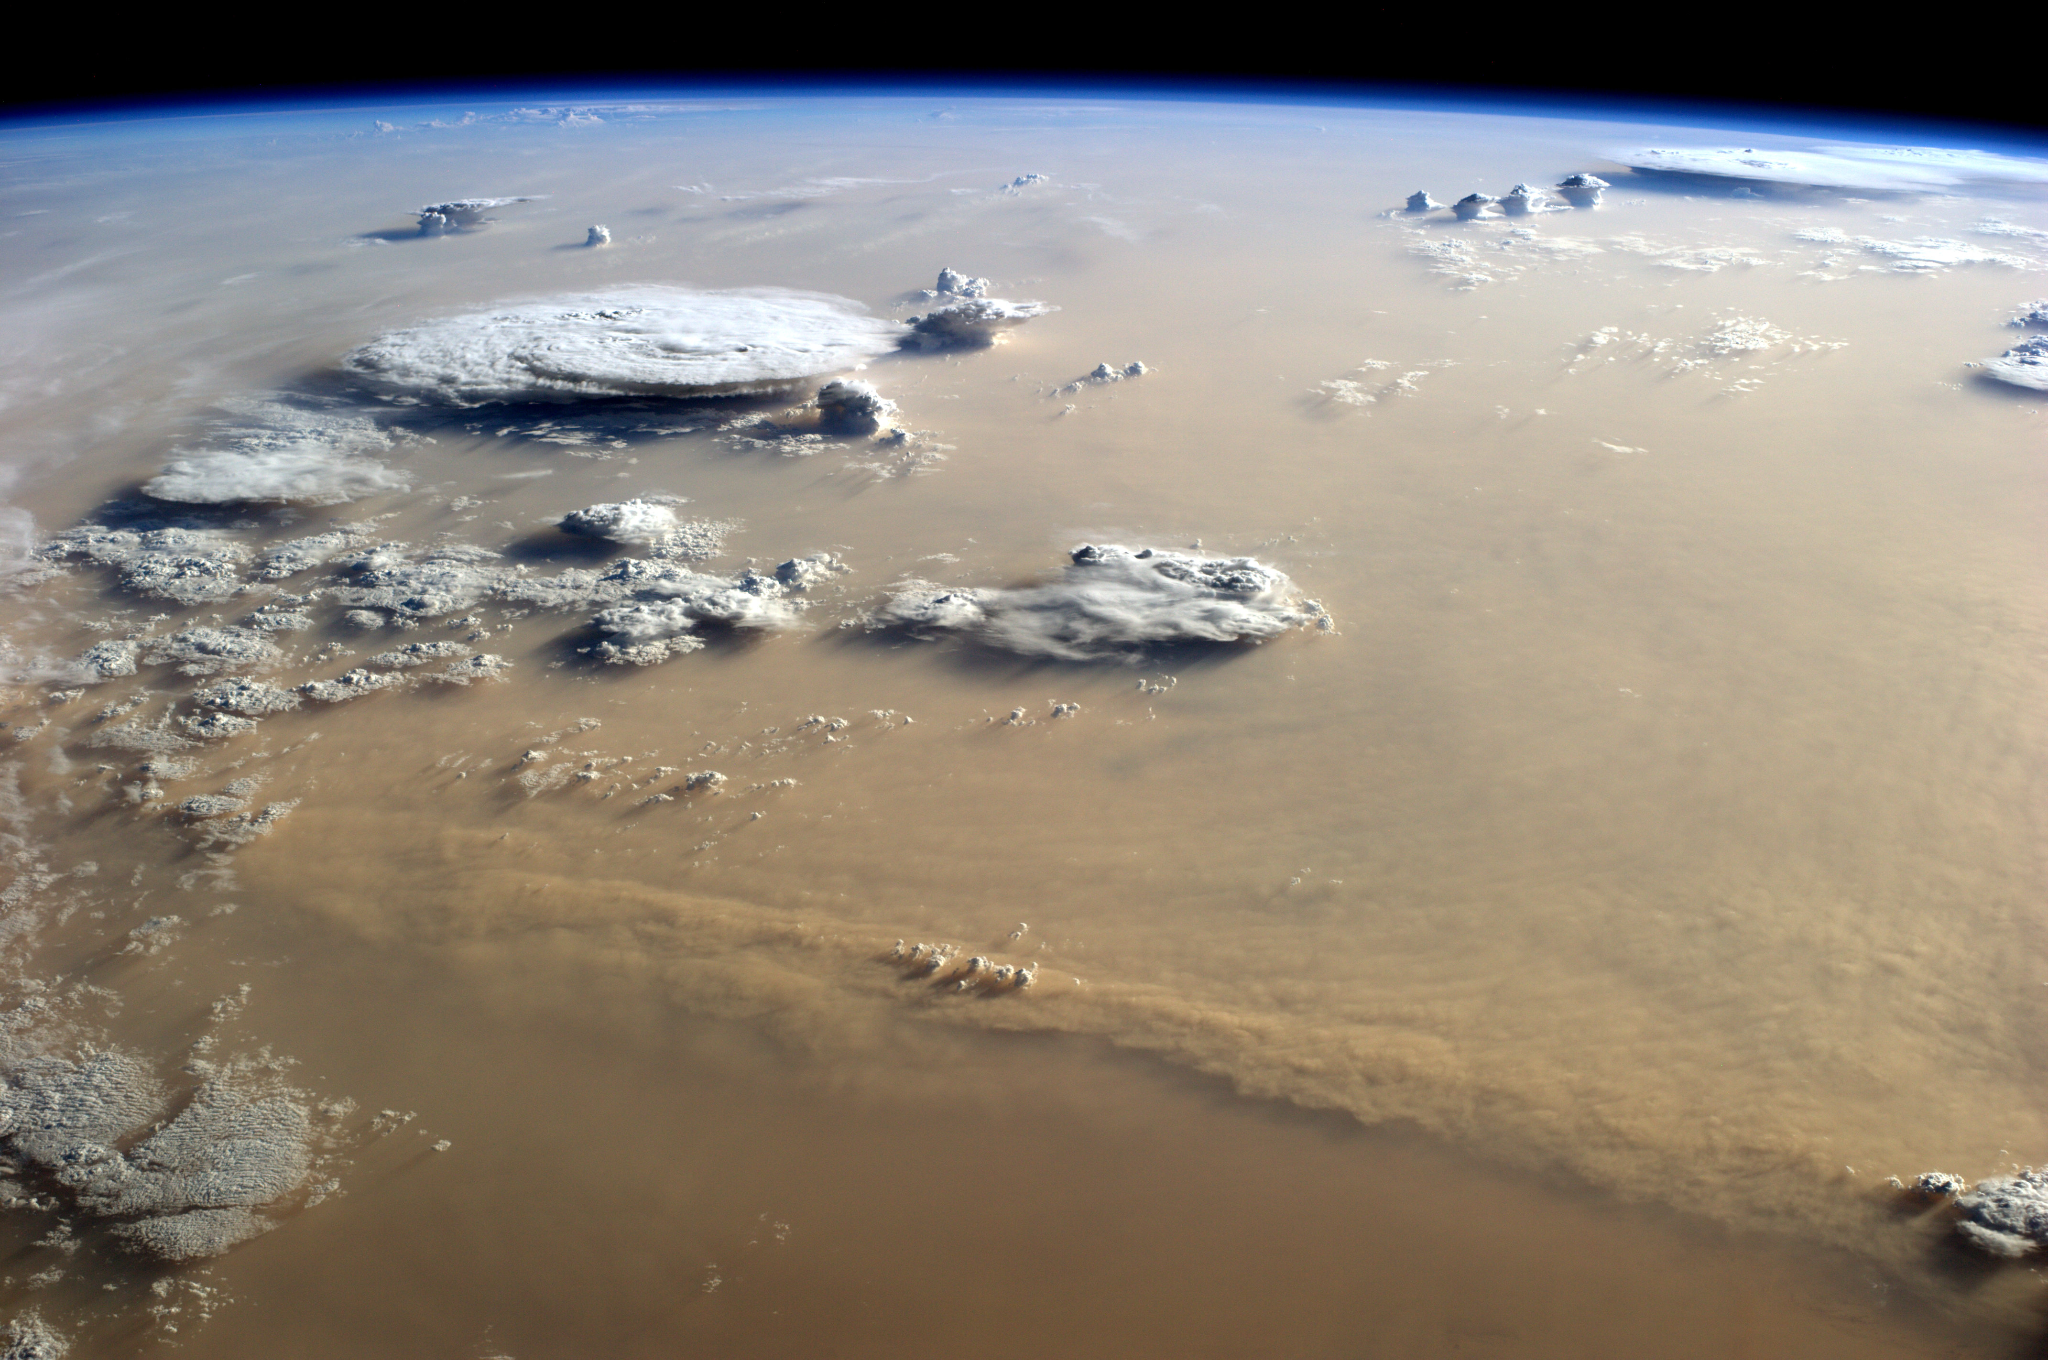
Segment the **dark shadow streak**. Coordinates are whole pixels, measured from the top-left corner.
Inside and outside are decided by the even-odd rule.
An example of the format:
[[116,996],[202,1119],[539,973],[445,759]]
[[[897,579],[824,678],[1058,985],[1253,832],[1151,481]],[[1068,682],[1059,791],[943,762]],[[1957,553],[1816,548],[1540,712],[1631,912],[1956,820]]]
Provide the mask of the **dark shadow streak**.
[[1263,644],[1251,639],[1228,642],[1195,641],[1128,648],[1086,659],[1069,659],[1021,656],[963,634],[928,637],[908,628],[881,626],[870,629],[839,629],[835,644],[843,647],[889,650],[908,643],[942,650],[952,664],[990,681],[1015,683],[1101,673],[1113,669],[1160,671],[1181,675],[1228,665]]
[[630,553],[635,545],[604,539],[578,536],[558,531],[548,530],[530,534],[515,540],[498,550],[501,555],[516,562],[530,562],[575,566],[591,566]]

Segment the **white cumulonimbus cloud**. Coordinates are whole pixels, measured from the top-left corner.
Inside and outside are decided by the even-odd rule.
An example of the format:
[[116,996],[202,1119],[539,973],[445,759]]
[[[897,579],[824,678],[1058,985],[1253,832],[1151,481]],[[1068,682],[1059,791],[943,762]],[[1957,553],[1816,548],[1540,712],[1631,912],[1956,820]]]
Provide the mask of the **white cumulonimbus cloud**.
[[874,435],[886,429],[893,421],[897,411],[896,403],[882,396],[872,384],[856,379],[839,379],[825,384],[815,399],[821,423],[826,429],[838,433],[858,435]]
[[2007,350],[1999,357],[1983,361],[1982,368],[1988,375],[2011,385],[2048,392],[2048,335],[2036,335]]
[[672,532],[679,526],[677,516],[667,505],[637,498],[623,502],[593,505],[567,514],[557,523],[563,532],[576,536],[625,543],[654,541]]
[[933,297],[946,296],[972,298],[986,297],[991,286],[990,279],[965,275],[948,267],[941,267],[935,287],[927,292],[927,296]]
[[446,318],[386,334],[344,357],[344,370],[386,394],[439,400],[456,405],[639,396],[682,398],[782,390],[805,380],[847,369],[893,347],[904,331],[895,323],[869,315],[856,302],[829,295],[766,289],[718,292],[650,285],[604,293],[532,300]]
[[492,220],[485,215],[492,209],[533,200],[533,195],[507,197],[471,198],[426,205],[416,211],[421,235],[442,235],[451,230],[471,230]]
[[1054,305],[1036,301],[1015,301],[977,296],[964,298],[923,315],[907,318],[911,331],[906,341],[912,347],[924,349],[963,348],[987,348],[1006,338],[1009,331],[1038,316],[1058,310]]
[[1055,582],[1013,589],[947,589],[924,583],[908,583],[877,614],[878,623],[920,633],[964,633],[992,647],[1028,656],[1083,660],[1129,653],[1151,646],[1267,639],[1302,626],[1333,627],[1320,603],[1301,599],[1287,575],[1252,558],[1209,558],[1147,548],[1087,545],[1073,551],[1070,564]]

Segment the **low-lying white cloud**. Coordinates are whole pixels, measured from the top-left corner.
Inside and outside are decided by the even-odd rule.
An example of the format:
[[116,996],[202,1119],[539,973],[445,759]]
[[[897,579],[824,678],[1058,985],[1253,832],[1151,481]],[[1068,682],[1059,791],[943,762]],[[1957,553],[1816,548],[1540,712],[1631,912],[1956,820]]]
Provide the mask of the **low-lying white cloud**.
[[1637,171],[1803,187],[1901,192],[1934,192],[1975,184],[2048,184],[2048,161],[1963,149],[1837,144],[1794,150],[1746,147],[1638,148],[1616,152],[1613,158]]
[[179,450],[160,475],[144,484],[143,491],[153,499],[185,503],[288,502],[334,504],[379,494],[409,490],[409,479],[368,455],[391,448],[393,437],[367,416],[301,406],[274,399],[260,398],[228,403],[229,418],[214,423],[201,447]]

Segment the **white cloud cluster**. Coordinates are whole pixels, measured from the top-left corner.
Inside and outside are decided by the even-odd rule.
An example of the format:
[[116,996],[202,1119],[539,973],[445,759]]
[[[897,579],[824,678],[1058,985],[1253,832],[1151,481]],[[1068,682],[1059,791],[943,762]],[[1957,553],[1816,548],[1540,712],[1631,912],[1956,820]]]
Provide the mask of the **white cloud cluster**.
[[122,529],[86,523],[52,535],[36,555],[45,561],[82,560],[118,570],[124,586],[142,595],[190,606],[224,601],[246,588],[241,573],[250,551],[225,531],[171,526],[153,529]]
[[341,559],[338,574],[345,583],[334,589],[336,599],[353,609],[383,609],[400,618],[431,618],[456,613],[482,602],[517,574],[510,568],[497,565],[500,555],[470,544],[443,544],[418,553],[401,543],[386,543]]
[[141,660],[152,665],[174,665],[183,673],[195,676],[214,676],[230,671],[273,666],[281,659],[281,649],[259,631],[237,625],[213,626],[200,625],[182,629],[165,636],[145,638],[141,643]]
[[787,588],[783,582],[748,571],[731,580],[670,568],[641,577],[637,600],[597,613],[592,624],[605,636],[586,653],[607,663],[648,665],[701,648],[705,644],[697,634],[703,625],[752,630],[777,630],[794,625],[798,610],[785,596]]
[[[1952,239],[1924,237],[1907,240],[1887,240],[1864,236],[1852,237],[1837,228],[1824,227],[1802,229],[1793,233],[1795,239],[1830,246],[1850,248],[1890,261],[1889,266],[1861,266],[1862,268],[1889,267],[1893,272],[1920,273],[1943,270],[1962,265],[1989,264],[2023,270],[2038,268],[2034,262],[2022,256],[1989,250]],[[1843,263],[1838,257],[1822,258],[1821,267],[1832,267]]]
[[272,545],[262,553],[253,575],[261,581],[280,581],[323,564],[341,552],[366,545],[368,534],[357,526],[345,525],[319,534]]
[[[119,1049],[102,1049],[72,1061],[49,1053],[4,1063],[9,1115],[0,1144],[16,1160],[53,1178],[79,1212],[110,1221],[115,1239],[131,1250],[174,1262],[215,1256],[275,1225],[266,1212],[305,1182],[315,1163],[314,1145],[322,1133],[301,1092],[233,1070],[221,1071],[202,1084],[174,1118],[169,1094],[143,1061]],[[175,916],[146,925],[177,926]]]
[[710,292],[650,285],[611,292],[536,300],[448,318],[390,333],[346,355],[344,370],[385,393],[434,399],[462,406],[499,402],[563,401],[620,396],[690,397],[781,390],[801,380],[848,369],[893,346],[902,329],[842,297],[777,290]]

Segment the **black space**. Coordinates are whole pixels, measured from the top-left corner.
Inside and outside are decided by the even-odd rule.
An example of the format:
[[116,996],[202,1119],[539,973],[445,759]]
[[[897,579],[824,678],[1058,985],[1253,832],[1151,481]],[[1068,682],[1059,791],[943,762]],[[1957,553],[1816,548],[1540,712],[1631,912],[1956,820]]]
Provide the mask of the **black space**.
[[608,5],[553,12],[510,34],[506,14],[348,10],[321,20],[331,30],[253,55],[229,30],[205,35],[181,24],[126,29],[114,39],[116,60],[17,62],[0,92],[0,111],[11,117],[82,114],[200,96],[264,107],[284,103],[519,98],[684,86],[758,89],[763,83],[964,95],[979,86],[1151,94],[1488,102],[1505,111],[1611,101],[1619,117],[1757,125],[1761,118],[1867,127],[1875,138],[1901,124],[1948,124],[1953,136],[2006,143],[2048,136],[2048,95],[2041,84],[2038,37],[2026,38],[2021,6],[1942,16],[1923,12],[1893,24],[1836,10],[1546,9],[1504,17],[1488,7],[1438,5],[1428,8],[1351,7],[1324,19],[1307,10],[1230,11],[1225,19],[1198,19],[1192,10],[1097,6],[1043,10],[734,15],[691,8],[689,22]]

